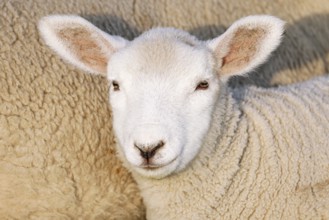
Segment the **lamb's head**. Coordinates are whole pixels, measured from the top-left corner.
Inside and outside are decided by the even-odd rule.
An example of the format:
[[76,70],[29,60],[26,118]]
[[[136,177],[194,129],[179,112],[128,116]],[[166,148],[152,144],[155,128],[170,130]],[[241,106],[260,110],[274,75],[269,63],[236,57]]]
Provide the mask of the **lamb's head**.
[[270,16],[252,16],[241,19],[235,23],[222,35],[210,41],[201,41],[183,31],[169,28],[159,28],[150,30],[132,41],[106,34],[82,18],[75,16],[50,16],[42,19],[39,26],[41,33],[47,44],[68,61],[86,71],[106,76],[110,84],[110,93],[109,98],[113,113],[113,125],[119,143],[118,152],[132,170],[147,177],[161,178],[184,169],[196,156],[200,150],[204,138],[210,126],[213,109],[217,102],[220,89],[230,77],[246,73],[265,61],[271,52],[278,46],[283,30],[283,21]]

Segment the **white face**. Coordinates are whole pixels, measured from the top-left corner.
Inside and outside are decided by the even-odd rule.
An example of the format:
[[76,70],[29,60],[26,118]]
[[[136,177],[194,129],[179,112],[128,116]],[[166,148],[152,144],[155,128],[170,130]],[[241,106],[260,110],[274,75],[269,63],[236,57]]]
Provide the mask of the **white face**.
[[133,41],[126,47],[113,55],[108,66],[108,78],[111,84],[110,97],[110,102],[113,112],[113,125],[120,145],[118,150],[130,164],[132,169],[145,176],[155,178],[161,178],[184,169],[189,162],[196,156],[200,149],[204,137],[208,130],[219,87],[219,80],[214,71],[214,63],[211,53],[201,42],[193,46],[182,41],[137,39]]

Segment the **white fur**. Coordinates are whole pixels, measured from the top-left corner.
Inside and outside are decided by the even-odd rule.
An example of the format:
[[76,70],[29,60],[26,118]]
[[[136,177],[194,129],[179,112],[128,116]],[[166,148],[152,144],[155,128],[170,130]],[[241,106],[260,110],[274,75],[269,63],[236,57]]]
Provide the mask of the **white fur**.
[[[128,160],[139,173],[152,177],[160,178],[184,168],[195,156],[210,123],[210,116],[218,87],[217,78],[211,73],[211,57],[207,56],[208,50],[202,47],[196,49],[183,44],[174,38],[167,42],[163,39],[158,40],[167,29],[159,29],[151,33],[156,36],[151,39],[140,39],[136,44],[132,44],[113,56],[109,64],[108,77],[110,81],[115,80],[119,82],[121,91],[110,93],[110,102],[113,109],[113,120],[114,128],[124,154]],[[147,170],[139,167],[143,161],[137,149],[132,146],[135,140],[146,143],[163,140],[167,143],[155,156],[154,165],[169,164],[156,170]],[[194,91],[198,82],[206,78],[211,84],[211,88],[206,91]],[[153,48],[153,55],[144,54],[146,48]],[[166,61],[162,62],[163,56],[166,56]],[[163,52],[156,54],[158,49]]]
[[[114,129],[120,145],[118,151],[129,167],[135,171],[145,176],[155,178],[161,178],[184,169],[197,155],[210,125],[212,112],[216,103],[220,86],[219,79],[215,69],[222,60],[215,60],[211,50],[219,46],[228,49],[232,35],[238,27],[254,27],[261,26],[266,32],[265,39],[260,44],[260,49],[255,59],[251,60],[249,66],[231,75],[236,75],[245,73],[262,63],[279,44],[283,28],[283,21],[270,16],[252,16],[239,20],[221,36],[209,42],[202,42],[185,32],[171,28],[159,28],[148,31],[128,44],[123,40],[107,35],[83,19],[75,16],[49,16],[41,20],[39,25],[40,31],[47,44],[64,58],[78,67],[89,72],[95,72],[94,70],[79,61],[66,43],[56,35],[54,29],[77,25],[93,32],[93,37],[103,51],[107,47],[98,40],[105,37],[112,46],[119,50],[115,54],[110,54],[107,75],[110,82],[117,81],[120,86],[120,91],[110,91],[110,103],[113,109],[113,121]],[[157,169],[145,169],[140,151],[133,145],[137,142],[146,148],[160,140],[164,141],[165,145],[157,151],[150,166]],[[196,90],[197,85],[202,81],[206,81],[210,84],[207,90]]]

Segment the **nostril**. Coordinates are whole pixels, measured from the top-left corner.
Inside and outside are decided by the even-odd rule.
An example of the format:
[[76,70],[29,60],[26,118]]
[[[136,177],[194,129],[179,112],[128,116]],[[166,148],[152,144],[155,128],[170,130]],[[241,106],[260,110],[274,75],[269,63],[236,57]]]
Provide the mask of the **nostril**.
[[141,156],[145,159],[149,160],[151,158],[155,155],[157,151],[165,145],[165,142],[161,140],[162,141],[157,142],[157,144],[145,145],[134,143],[134,145],[140,152]]
[[159,141],[155,148],[158,149],[164,146],[165,144],[165,142],[161,140],[162,141]]

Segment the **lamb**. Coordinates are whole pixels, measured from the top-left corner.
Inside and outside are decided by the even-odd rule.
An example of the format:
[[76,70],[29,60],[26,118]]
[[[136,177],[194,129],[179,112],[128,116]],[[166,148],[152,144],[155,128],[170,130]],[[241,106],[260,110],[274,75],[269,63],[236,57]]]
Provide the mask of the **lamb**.
[[147,210],[147,219],[329,219],[329,143],[327,134],[329,129],[329,77],[321,77],[302,83],[289,86],[268,89],[249,87],[232,89],[227,86],[228,80],[235,76],[245,75],[264,62],[279,45],[283,30],[284,22],[272,16],[250,16],[237,21],[222,35],[210,41],[201,41],[185,32],[171,28],[157,28],[146,32],[132,41],[116,36],[106,34],[82,18],[75,16],[57,16],[44,17],[40,22],[39,29],[46,43],[62,57],[74,65],[87,72],[106,76],[110,85],[109,101],[113,112],[113,124],[118,143],[117,150],[120,158],[132,173],[140,188]]
[[297,1],[276,1],[214,0],[197,1],[184,1],[166,0],[149,1],[85,0],[50,1],[39,0],[27,1],[24,5],[18,0],[0,2],[0,42],[1,46],[0,63],[0,219],[145,219],[145,209],[138,187],[131,174],[122,164],[116,156],[111,110],[108,104],[108,83],[103,76],[88,75],[65,63],[44,45],[44,41],[40,39],[36,26],[39,19],[44,16],[56,13],[81,15],[104,31],[132,39],[151,27],[168,26],[186,30],[200,39],[204,40],[213,38],[224,32],[226,28],[238,18],[251,14],[271,14],[286,20],[285,35],[279,47],[269,61],[247,77],[237,77],[228,82],[231,87],[249,84],[266,87],[299,82],[328,73],[329,55],[329,7],[328,0]]

